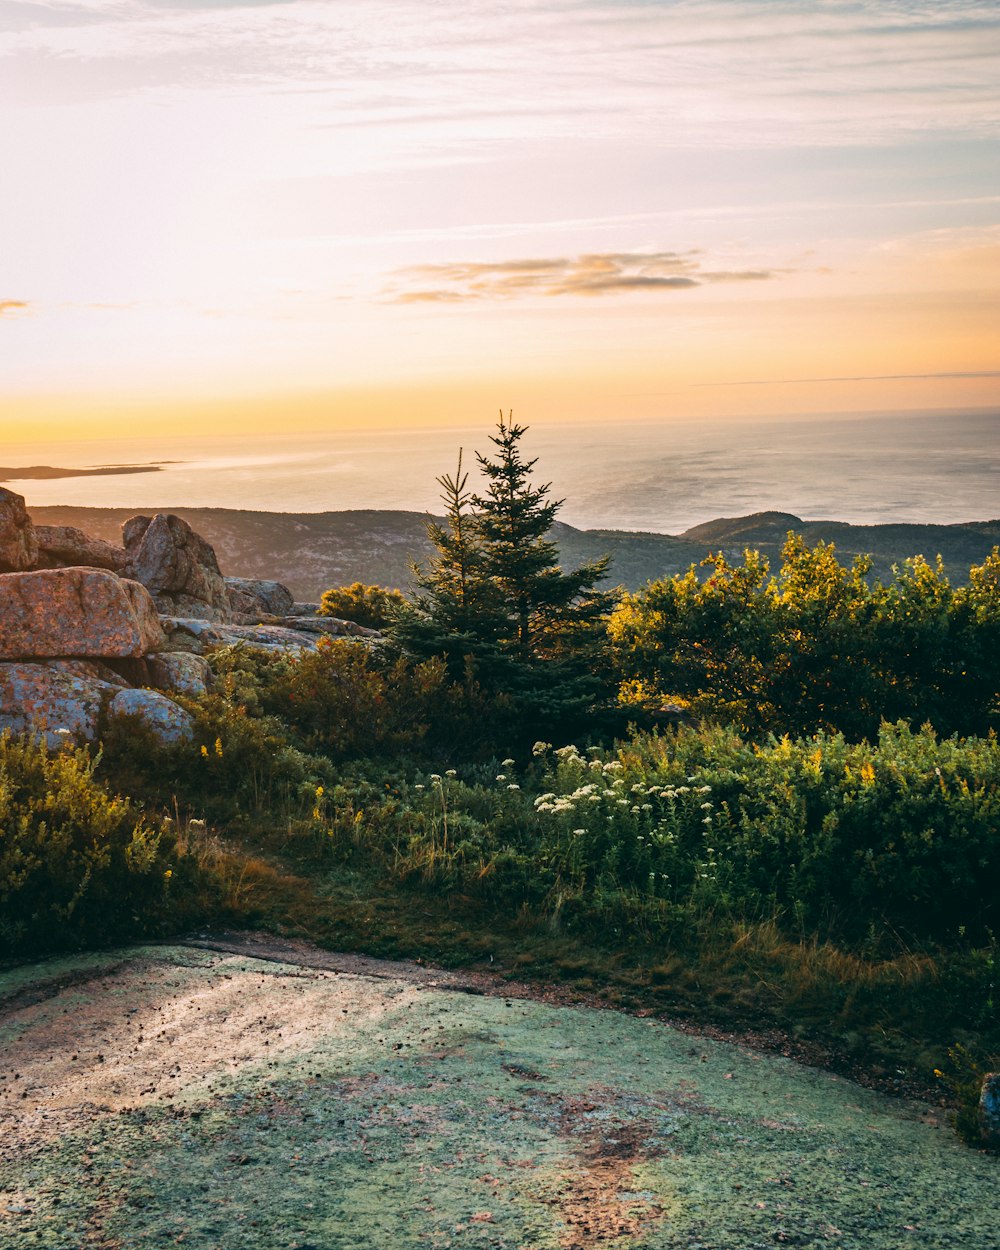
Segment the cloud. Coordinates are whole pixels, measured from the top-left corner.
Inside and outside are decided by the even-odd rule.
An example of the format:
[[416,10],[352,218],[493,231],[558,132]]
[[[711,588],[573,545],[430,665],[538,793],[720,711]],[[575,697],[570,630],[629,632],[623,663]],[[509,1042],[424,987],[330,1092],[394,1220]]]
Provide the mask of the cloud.
[[952,371],[920,373],[906,373],[879,375],[850,375],[819,377],[748,379],[734,381],[699,383],[694,385],[709,387],[772,386],[823,383],[847,383],[875,381],[940,380],[1000,378],[1000,369],[994,370]]
[[16,316],[27,309],[29,305],[27,301],[9,299],[4,300],[0,300],[0,317],[9,316]]
[[592,297],[640,291],[648,292],[685,290],[712,283],[768,280],[782,271],[757,269],[739,270],[712,270],[703,268],[696,252],[592,252],[571,258],[522,259],[499,262],[467,262],[421,265],[399,270],[393,275],[406,289],[388,292],[393,303],[450,303],[466,301],[508,299],[527,295]]

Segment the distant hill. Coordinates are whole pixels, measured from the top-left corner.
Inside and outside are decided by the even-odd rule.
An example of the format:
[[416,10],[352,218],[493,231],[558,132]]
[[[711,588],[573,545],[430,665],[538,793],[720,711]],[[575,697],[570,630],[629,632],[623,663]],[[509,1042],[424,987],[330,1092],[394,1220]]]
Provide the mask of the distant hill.
[[[887,577],[893,564],[919,553],[932,560],[940,552],[955,583],[963,581],[971,564],[980,562],[1000,540],[1000,520],[951,525],[900,524],[857,526],[835,521],[805,521],[789,513],[765,512],[745,517],[716,519],[677,535],[608,530],[582,530],[558,523],[552,532],[566,564],[571,565],[606,554],[613,556],[609,581],[634,589],[654,577],[682,572],[714,550],[738,559],[746,547],[760,549],[776,567],[787,531],[802,533],[808,542],[832,541],[846,563],[861,552],[874,555],[876,574]],[[425,532],[427,515],[419,512],[364,510],[318,513],[274,513],[212,508],[160,509],[178,513],[213,545],[225,574],[280,579],[302,600],[316,600],[325,588],[358,580],[406,589],[411,583],[410,566],[414,560],[425,559],[432,551]],[[73,525],[109,542],[120,543],[120,525],[137,510],[51,506],[28,509],[38,524]]]

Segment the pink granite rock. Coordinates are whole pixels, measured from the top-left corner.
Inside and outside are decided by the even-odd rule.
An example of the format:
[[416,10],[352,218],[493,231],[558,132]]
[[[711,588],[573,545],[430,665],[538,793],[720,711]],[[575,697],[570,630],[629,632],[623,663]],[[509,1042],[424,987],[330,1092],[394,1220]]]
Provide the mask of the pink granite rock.
[[166,614],[195,617],[223,622],[230,619],[231,612],[228,592],[213,548],[181,518],[172,514],[158,514],[152,518],[135,516],[123,524],[123,539],[128,559],[127,572],[152,593],[160,610]]
[[0,663],[0,730],[8,730],[15,734],[27,732],[42,734],[52,748],[70,740],[77,744],[97,741],[103,703],[115,695],[119,687],[86,670],[70,671],[43,663],[22,662],[18,663]]
[[165,695],[156,691],[140,689],[122,689],[115,694],[108,706],[108,717],[134,717],[148,728],[161,743],[174,744],[191,741],[194,735],[194,722],[192,716]]
[[165,640],[152,598],[143,586],[107,571],[88,568],[69,568],[0,575],[0,659],[27,659],[39,657],[117,657],[138,656],[161,649]]
[[124,548],[116,547],[100,539],[92,538],[76,527],[62,526],[36,525],[34,529],[38,544],[40,562],[49,567],[91,567],[102,568],[121,573],[124,569],[127,557]]
[[18,572],[32,568],[38,556],[38,545],[33,524],[27,513],[23,497],[0,486],[0,572]]

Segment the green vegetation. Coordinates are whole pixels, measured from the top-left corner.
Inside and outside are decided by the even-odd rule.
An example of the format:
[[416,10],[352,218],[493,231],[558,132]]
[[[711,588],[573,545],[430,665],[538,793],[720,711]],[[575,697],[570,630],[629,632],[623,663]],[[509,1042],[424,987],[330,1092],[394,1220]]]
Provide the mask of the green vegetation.
[[175,835],[166,819],[144,816],[130,801],[113,796],[95,775],[98,762],[85,752],[68,748],[50,753],[41,740],[13,739],[7,734],[0,736],[0,948],[9,953],[33,953],[151,933],[176,926],[175,896],[180,894],[180,918],[191,921],[193,900],[199,884],[192,859],[179,856]]
[[[921,1084],[960,1054],[966,1074],[1000,1053],[996,974],[1000,856],[1000,551],[971,571],[968,586],[953,588],[940,569],[914,558],[882,585],[863,560],[844,570],[830,547],[789,537],[777,577],[754,551],[738,566],[714,556],[706,579],[693,570],[622,598],[596,591],[601,561],[564,573],[547,536],[558,509],[520,454],[521,426],[500,420],[493,458],[479,457],[486,489],[474,494],[463,471],[441,478],[447,517],[430,528],[436,556],[421,569],[414,603],[393,606],[390,627],[380,641],[324,640],[315,654],[271,654],[234,646],[214,653],[215,690],[187,704],[197,723],[195,746],[157,747],[135,730],[108,732],[102,759],[9,742],[5,769],[35,780],[10,783],[1,883],[21,911],[7,906],[3,939],[12,951],[146,932],[188,896],[204,900],[206,873],[215,883],[215,916],[302,934],[332,946],[460,963],[487,959],[508,974],[561,980],[622,1005],[660,1010],[731,1028],[782,1028],[835,1060]],[[52,795],[86,795],[61,800],[74,830],[22,886],[19,845],[48,845]],[[650,726],[664,699],[689,705],[700,725],[661,732]],[[104,900],[101,872],[114,873],[114,903],[85,920],[87,899]],[[956,1075],[951,1086],[966,1101],[974,1082]]]
[[318,615],[349,620],[366,627],[379,629],[388,624],[406,601],[401,591],[355,581],[351,585],[331,588],[323,593]]
[[832,544],[807,547],[799,536],[788,536],[778,577],[771,577],[767,560],[748,550],[741,565],[733,566],[723,556],[710,557],[711,575],[701,580],[693,568],[687,575],[654,582],[621,602],[609,626],[619,668],[637,699],[675,698],[702,715],[726,721],[747,733],[809,733],[822,728],[856,738],[877,736],[881,721],[930,722],[941,734],[984,734],[1000,725],[1000,548],[970,570],[968,585],[953,588],[941,567],[918,557],[907,560],[886,584],[870,580],[871,561],[860,557],[848,570],[837,562]]
[[607,569],[606,557],[565,573],[559,565],[558,549],[548,536],[562,502],[549,500],[550,485],[532,484],[533,461],[524,461],[519,450],[524,428],[501,416],[493,441],[495,457],[476,456],[487,486],[484,495],[470,493],[460,457],[457,473],[440,477],[446,516],[444,525],[432,522],[428,530],[438,555],[417,572],[418,594],[412,607],[400,613],[389,632],[394,642],[410,657],[442,657],[454,677],[495,697],[502,696],[511,713],[504,728],[509,740],[530,733],[572,733],[581,721],[593,718],[597,705],[611,701],[614,683],[607,657],[606,618],[615,596],[595,588]]

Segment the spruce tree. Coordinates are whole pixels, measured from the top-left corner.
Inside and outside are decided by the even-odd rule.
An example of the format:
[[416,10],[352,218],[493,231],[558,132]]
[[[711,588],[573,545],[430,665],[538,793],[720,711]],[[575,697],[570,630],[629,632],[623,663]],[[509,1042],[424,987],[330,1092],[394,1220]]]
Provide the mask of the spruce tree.
[[532,473],[537,460],[524,461],[519,443],[527,429],[501,416],[491,441],[496,449],[493,459],[477,453],[477,460],[486,482],[486,493],[474,495],[475,524],[481,546],[481,569],[501,597],[508,622],[503,644],[523,662],[562,658],[583,646],[586,635],[610,609],[612,596],[595,588],[610,563],[606,557],[565,573],[559,565],[559,550],[549,535],[563,501],[549,499],[552,484],[533,485]]
[[483,670],[492,673],[503,664],[500,648],[504,619],[498,590],[485,574],[480,543],[460,451],[456,474],[437,477],[444,509],[444,522],[429,518],[426,531],[437,552],[429,563],[412,566],[417,593],[408,606],[400,612],[388,633],[409,654],[422,658],[444,656],[454,676],[470,681],[479,677]]
[[562,502],[549,499],[551,484],[535,485],[531,479],[536,460],[524,461],[519,446],[526,429],[501,415],[493,441],[494,456],[476,455],[485,483],[483,494],[471,494],[460,461],[457,474],[438,477],[445,509],[444,522],[430,521],[427,531],[438,553],[427,565],[415,568],[418,593],[411,608],[402,614],[391,632],[398,644],[415,656],[444,655],[453,673],[492,695],[501,695],[536,737],[546,732],[570,731],[580,714],[610,695],[611,684],[606,674],[606,618],[615,596],[596,588],[608,565],[606,557],[563,573],[557,546],[548,535]]

